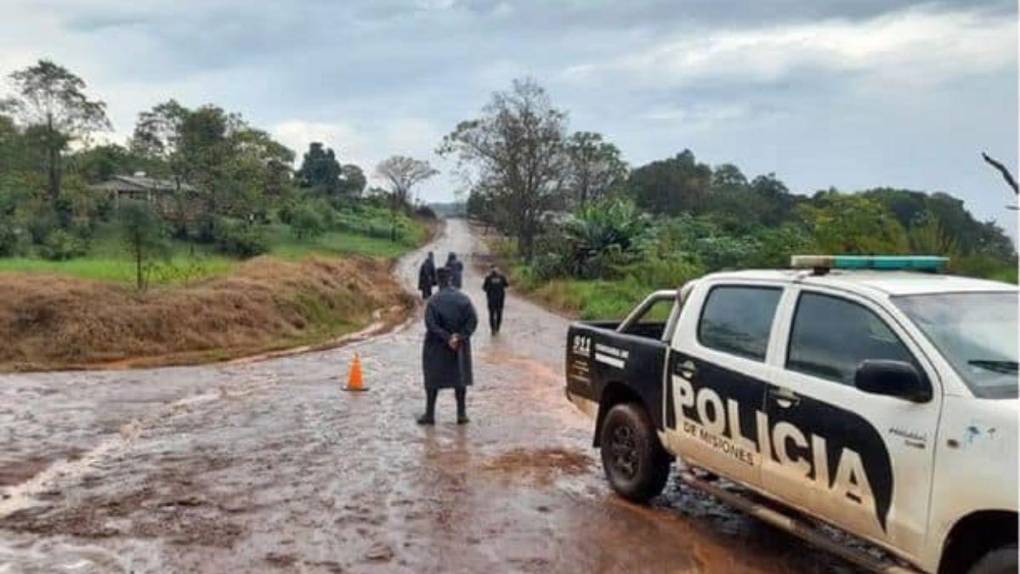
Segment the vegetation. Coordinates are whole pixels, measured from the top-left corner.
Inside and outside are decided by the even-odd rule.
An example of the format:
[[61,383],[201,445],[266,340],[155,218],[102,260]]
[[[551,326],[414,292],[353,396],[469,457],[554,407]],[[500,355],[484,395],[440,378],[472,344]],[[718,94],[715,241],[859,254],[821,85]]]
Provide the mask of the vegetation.
[[118,363],[136,365],[173,364],[217,360],[326,341],[359,329],[375,319],[374,310],[391,310],[382,320],[396,320],[395,307],[403,309],[409,301],[392,279],[386,262],[364,258],[328,259],[309,258],[302,261],[254,260],[239,264],[232,274],[178,288],[153,290],[141,297],[129,286],[79,281],[64,277],[51,277],[43,284],[22,275],[0,275],[0,339],[9,343],[0,347],[0,370],[20,370]]
[[[160,281],[159,269],[191,259],[217,258],[216,272],[236,261],[265,254],[346,253],[398,254],[424,238],[424,225],[414,217],[407,191],[422,178],[419,171],[390,198],[363,198],[367,178],[357,165],[341,163],[332,149],[319,142],[312,143],[297,170],[291,167],[296,154],[238,115],[209,104],[192,109],[170,99],[140,113],[128,145],[88,146],[93,133],[110,127],[103,102],[87,96],[85,82],[66,69],[46,60],[10,75],[14,93],[0,101],[0,270],[29,270],[66,271],[82,277],[126,280],[119,261],[132,263],[131,279],[138,289]],[[114,177],[138,173],[169,188],[136,202],[90,187]],[[120,228],[122,241],[109,242],[112,228]],[[380,246],[381,238],[388,238],[394,246]]]
[[164,234],[161,222],[155,212],[146,202],[128,202],[120,209],[119,218],[124,241],[135,264],[136,288],[140,291],[145,288],[148,276],[152,268],[152,259],[165,252]]
[[540,223],[544,212],[556,206],[563,190],[562,182],[566,172],[567,159],[565,155],[566,113],[554,107],[545,91],[532,80],[515,81],[510,91],[494,93],[490,102],[483,108],[481,117],[460,123],[454,131],[444,137],[438,152],[443,155],[453,155],[472,182],[472,197],[476,198],[475,213],[488,212],[487,218],[501,223],[500,228],[517,240],[519,252],[529,261],[535,253],[535,242],[541,230]]
[[422,182],[438,174],[437,170],[433,169],[428,162],[402,156],[392,156],[379,164],[376,168],[376,174],[388,182],[389,187],[388,196],[392,219],[391,224],[391,239],[396,241],[397,233],[397,216],[410,202],[412,188]]
[[598,134],[582,132],[567,136],[566,114],[554,107],[539,85],[516,81],[510,91],[495,93],[480,118],[463,122],[444,141],[440,152],[453,153],[474,176],[466,207],[469,216],[515,241],[496,241],[497,252],[515,275],[515,284],[554,306],[590,318],[620,317],[652,289],[672,288],[702,274],[716,270],[759,267],[784,268],[794,253],[865,254],[931,254],[949,256],[951,272],[1017,283],[1017,257],[1013,242],[996,223],[977,221],[960,200],[948,194],[886,188],[850,192],[828,189],[809,195],[793,194],[774,173],[749,178],[734,164],[711,166],[699,161],[690,150],[628,170],[615,147]]
[[[258,269],[300,274],[320,256],[336,258],[334,271],[355,273],[386,268],[386,261],[342,263],[353,254],[388,260],[417,246],[427,238],[427,211],[416,212],[407,193],[423,176],[415,171],[392,194],[365,196],[366,176],[359,166],[341,163],[334,150],[320,142],[312,143],[295,170],[295,153],[235,113],[210,104],[192,108],[170,99],[140,113],[128,142],[94,145],[93,135],[110,128],[103,102],[87,93],[85,81],[64,68],[45,60],[9,75],[12,93],[0,99],[0,290],[11,295],[0,299],[0,330],[5,341],[19,341],[1,360],[64,364],[72,357],[52,358],[27,327],[45,330],[59,343],[72,332],[98,331],[95,341],[75,341],[85,363],[131,350],[157,354],[161,340],[169,354],[207,348],[195,341],[216,339],[214,335],[190,330],[206,327],[223,330],[224,344],[249,351],[309,337],[330,335],[363,324],[372,309],[403,302],[391,277],[378,277],[379,301],[360,280],[343,275],[315,285],[279,278],[282,297],[271,296],[271,281]],[[236,305],[250,295],[222,290],[260,288],[263,316],[285,315],[301,334],[273,319],[266,324],[264,334],[244,333],[252,319],[214,305]],[[157,332],[139,333],[121,323],[127,318],[151,325],[181,326],[181,340],[161,339]],[[223,320],[215,324],[167,316],[168,303]],[[44,317],[61,317],[68,325],[50,325],[27,315],[29,306]],[[184,297],[198,297],[210,308],[187,307]],[[259,285],[235,279],[243,274],[262,276]],[[125,190],[114,178],[125,178],[137,187]],[[84,292],[96,301],[94,308],[78,296]],[[117,348],[118,333],[124,333],[122,348]],[[109,326],[109,341],[99,331]],[[42,300],[52,307],[35,309]],[[239,345],[225,340],[238,335]],[[356,305],[339,301],[348,296]]]
[[86,86],[83,80],[66,69],[47,60],[40,60],[37,64],[11,74],[10,78],[15,88],[15,95],[0,102],[0,111],[19,119],[24,127],[26,135],[41,150],[50,200],[55,203],[61,199],[61,181],[63,173],[63,153],[71,144],[86,138],[94,131],[109,128],[110,124],[105,112],[105,103],[88,99],[84,92]]

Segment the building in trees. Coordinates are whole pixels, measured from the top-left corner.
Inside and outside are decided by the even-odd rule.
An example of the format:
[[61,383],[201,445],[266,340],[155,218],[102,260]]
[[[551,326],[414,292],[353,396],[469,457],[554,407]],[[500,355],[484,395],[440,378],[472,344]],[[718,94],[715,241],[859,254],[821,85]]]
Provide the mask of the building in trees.
[[189,183],[179,183],[174,180],[154,178],[146,176],[145,172],[137,172],[133,175],[118,175],[100,183],[92,185],[88,188],[96,194],[110,198],[116,207],[133,200],[146,202],[152,205],[157,211],[164,212],[170,208],[178,191],[189,193],[197,190]]

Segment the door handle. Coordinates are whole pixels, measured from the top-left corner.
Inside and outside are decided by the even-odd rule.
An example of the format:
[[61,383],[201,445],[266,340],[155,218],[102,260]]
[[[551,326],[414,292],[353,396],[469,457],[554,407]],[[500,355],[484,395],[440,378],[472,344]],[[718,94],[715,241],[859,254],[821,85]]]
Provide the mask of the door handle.
[[691,361],[687,360],[679,366],[680,375],[685,379],[689,379],[697,373],[697,368],[695,364]]
[[796,393],[789,389],[784,387],[776,387],[769,392],[770,396],[777,404],[780,408],[789,408],[796,405],[800,402],[800,398]]

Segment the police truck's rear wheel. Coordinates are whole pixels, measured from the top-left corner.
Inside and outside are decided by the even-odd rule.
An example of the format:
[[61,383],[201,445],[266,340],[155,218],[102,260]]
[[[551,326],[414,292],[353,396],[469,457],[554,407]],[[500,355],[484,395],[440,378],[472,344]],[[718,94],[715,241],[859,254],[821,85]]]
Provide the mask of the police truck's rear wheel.
[[650,419],[643,409],[634,404],[620,404],[613,407],[605,416],[600,435],[601,454],[604,471],[611,485],[619,495],[636,502],[644,502],[661,493],[668,479],[671,459],[659,442]]

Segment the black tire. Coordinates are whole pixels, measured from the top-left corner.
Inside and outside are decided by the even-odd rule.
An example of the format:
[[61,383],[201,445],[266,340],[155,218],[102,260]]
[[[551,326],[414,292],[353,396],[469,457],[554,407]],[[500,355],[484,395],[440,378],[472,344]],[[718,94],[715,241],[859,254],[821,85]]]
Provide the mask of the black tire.
[[661,445],[651,421],[645,411],[635,403],[614,405],[605,416],[600,433],[601,457],[605,474],[611,486],[618,494],[631,501],[642,503],[660,494],[664,488],[669,475],[671,458]]
[[1018,548],[1016,543],[1012,543],[992,550],[983,555],[967,572],[967,574],[1016,574],[1018,570]]

